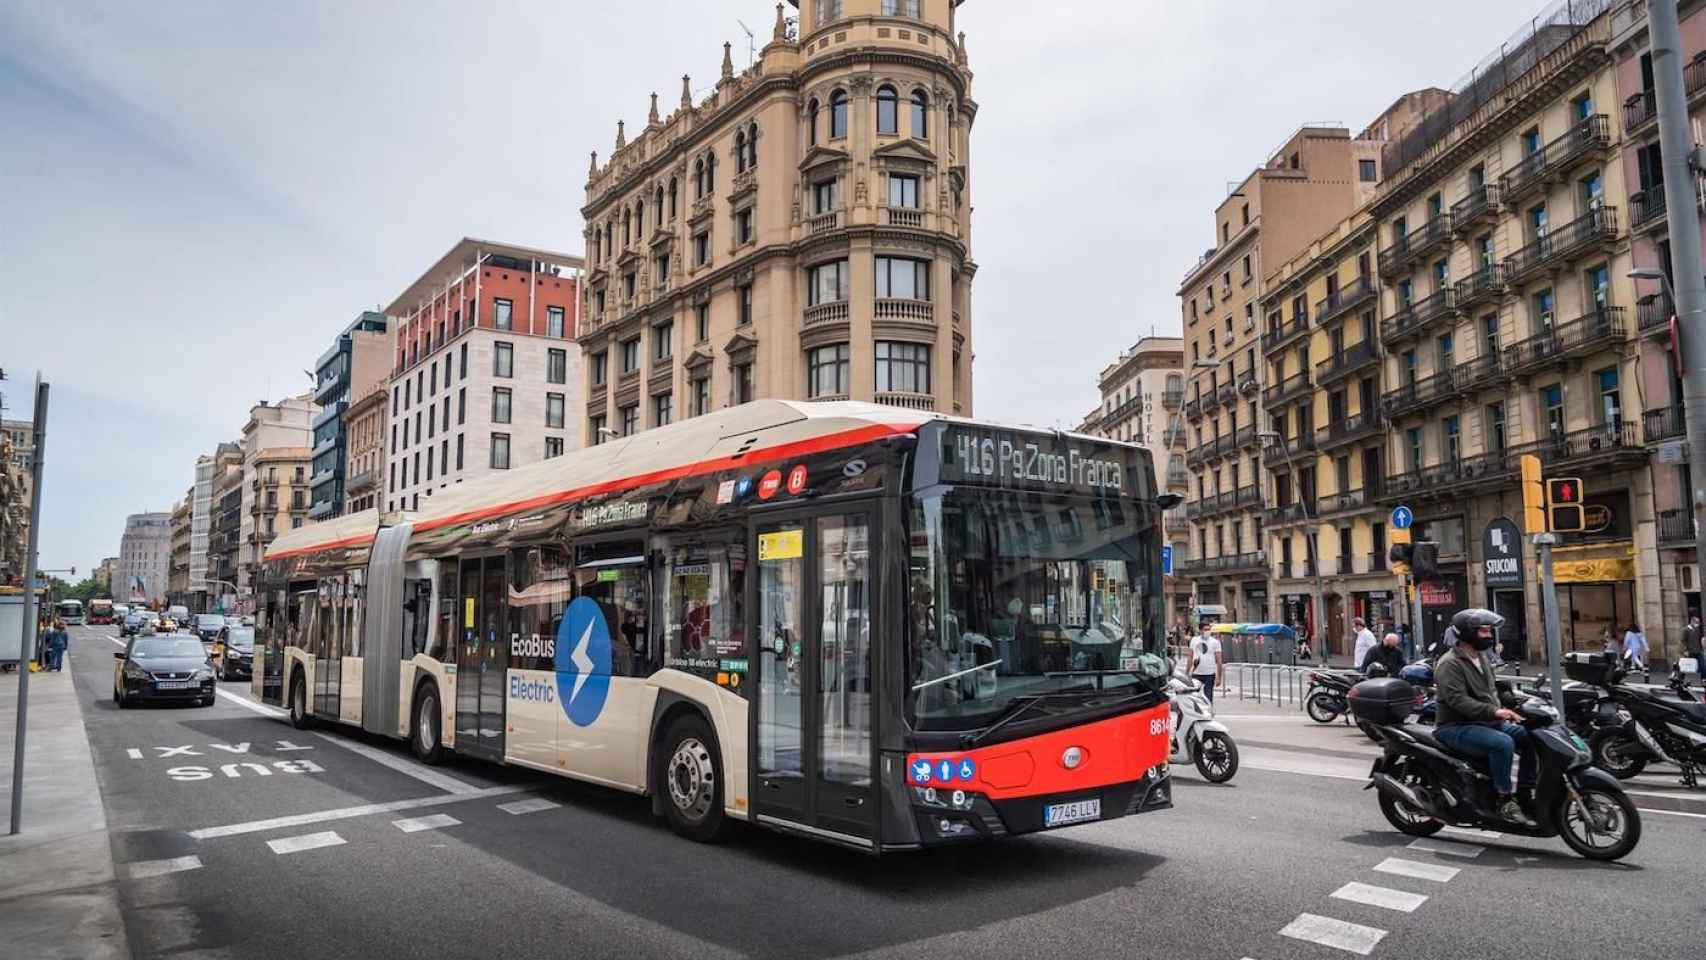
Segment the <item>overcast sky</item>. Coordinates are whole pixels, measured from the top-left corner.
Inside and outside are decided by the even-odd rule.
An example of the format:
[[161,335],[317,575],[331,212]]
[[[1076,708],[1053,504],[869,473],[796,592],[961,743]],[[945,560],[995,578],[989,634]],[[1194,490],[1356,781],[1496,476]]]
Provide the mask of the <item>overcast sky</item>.
[[[589,150],[610,153],[617,119],[643,126],[651,91],[669,108],[687,71],[701,96],[716,77],[724,40],[735,41],[737,67],[747,60],[741,19],[767,39],[775,4],[761,0],[659,0],[627,2],[90,3],[18,0],[0,5],[0,355],[8,417],[27,415],[35,371],[53,382],[41,552],[45,567],[86,569],[116,551],[126,513],[167,509],[193,482],[193,458],[238,435],[251,403],[306,389],[316,357],[359,310],[387,303],[457,239],[468,234],[580,253],[583,188]],[[972,143],[976,411],[985,418],[1071,426],[1095,403],[1095,373],[1140,335],[1178,333],[1177,282],[1212,240],[1214,203],[1303,121],[1341,121],[1356,130],[1408,88],[1450,84],[1541,5],[1438,0],[1424,6],[1348,0],[1124,0],[1039,5],[1018,0],[972,0],[960,12],[980,107]]]

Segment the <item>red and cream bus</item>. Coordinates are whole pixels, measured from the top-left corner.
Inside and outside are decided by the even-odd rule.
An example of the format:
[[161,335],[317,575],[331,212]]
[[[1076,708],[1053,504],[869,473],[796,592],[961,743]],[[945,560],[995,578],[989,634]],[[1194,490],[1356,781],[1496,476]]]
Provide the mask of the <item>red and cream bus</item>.
[[1159,539],[1160,509],[1150,455],[1137,447],[1084,436],[1018,429],[868,404],[757,401],[439,491],[410,514],[347,516],[283,533],[269,548],[256,629],[255,693],[302,725],[321,720],[406,739],[425,763],[453,753],[541,770],[644,795],[681,835],[709,840],[735,819],[875,852],[1027,832],[1171,806]]

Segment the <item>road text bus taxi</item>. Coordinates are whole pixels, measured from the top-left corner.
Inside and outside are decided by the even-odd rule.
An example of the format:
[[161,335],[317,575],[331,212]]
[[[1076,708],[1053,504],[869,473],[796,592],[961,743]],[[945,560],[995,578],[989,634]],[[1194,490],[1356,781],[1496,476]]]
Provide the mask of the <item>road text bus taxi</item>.
[[1157,504],[1151,458],[1138,447],[1070,434],[1021,430],[871,404],[757,401],[434,492],[411,514],[355,514],[283,533],[268,549],[256,624],[255,693],[287,708],[293,724],[330,721],[405,739],[426,763],[453,753],[541,770],[644,795],[681,835],[709,840],[735,819],[874,852],[1015,834],[1171,806]]

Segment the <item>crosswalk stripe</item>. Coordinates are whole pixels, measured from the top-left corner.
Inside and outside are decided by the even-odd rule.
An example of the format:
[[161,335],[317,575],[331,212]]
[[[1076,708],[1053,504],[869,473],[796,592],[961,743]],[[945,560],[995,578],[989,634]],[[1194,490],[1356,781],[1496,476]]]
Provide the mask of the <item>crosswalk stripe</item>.
[[1447,841],[1440,843],[1435,843],[1423,840],[1416,840],[1407,845],[1410,849],[1442,855],[1468,859],[1477,858],[1486,849],[1480,845]]
[[1469,828],[1450,826],[1444,826],[1439,833],[1443,834],[1483,842],[1490,842],[1504,839],[1505,835],[1500,832]]
[[400,819],[392,821],[393,825],[405,833],[411,833],[460,825],[461,821],[447,814],[435,814],[421,817]]
[[556,808],[560,805],[544,798],[533,798],[509,803],[499,804],[496,808],[512,815],[521,815]]
[[1368,955],[1386,934],[1386,930],[1361,925],[1318,915],[1303,913],[1279,932],[1282,936],[1330,947],[1364,956]]
[[1460,872],[1459,868],[1389,857],[1373,867],[1375,871],[1394,875],[1439,882],[1448,882]]
[[1412,912],[1428,900],[1427,896],[1406,891],[1355,882],[1350,882],[1333,892],[1330,897],[1407,913]]
[[321,832],[271,840],[266,842],[275,854],[289,854],[318,848],[345,844],[346,841],[334,831]]
[[202,868],[202,864],[198,856],[191,855],[177,858],[135,862],[128,865],[128,874],[131,880],[147,879],[173,873]]

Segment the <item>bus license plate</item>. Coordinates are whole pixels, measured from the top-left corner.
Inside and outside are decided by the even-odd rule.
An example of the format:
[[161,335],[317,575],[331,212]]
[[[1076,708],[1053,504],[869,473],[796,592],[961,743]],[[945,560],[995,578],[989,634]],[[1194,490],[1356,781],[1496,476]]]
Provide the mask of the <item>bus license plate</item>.
[[1101,819],[1101,802],[1099,798],[1044,806],[1044,827],[1057,827],[1075,823]]

